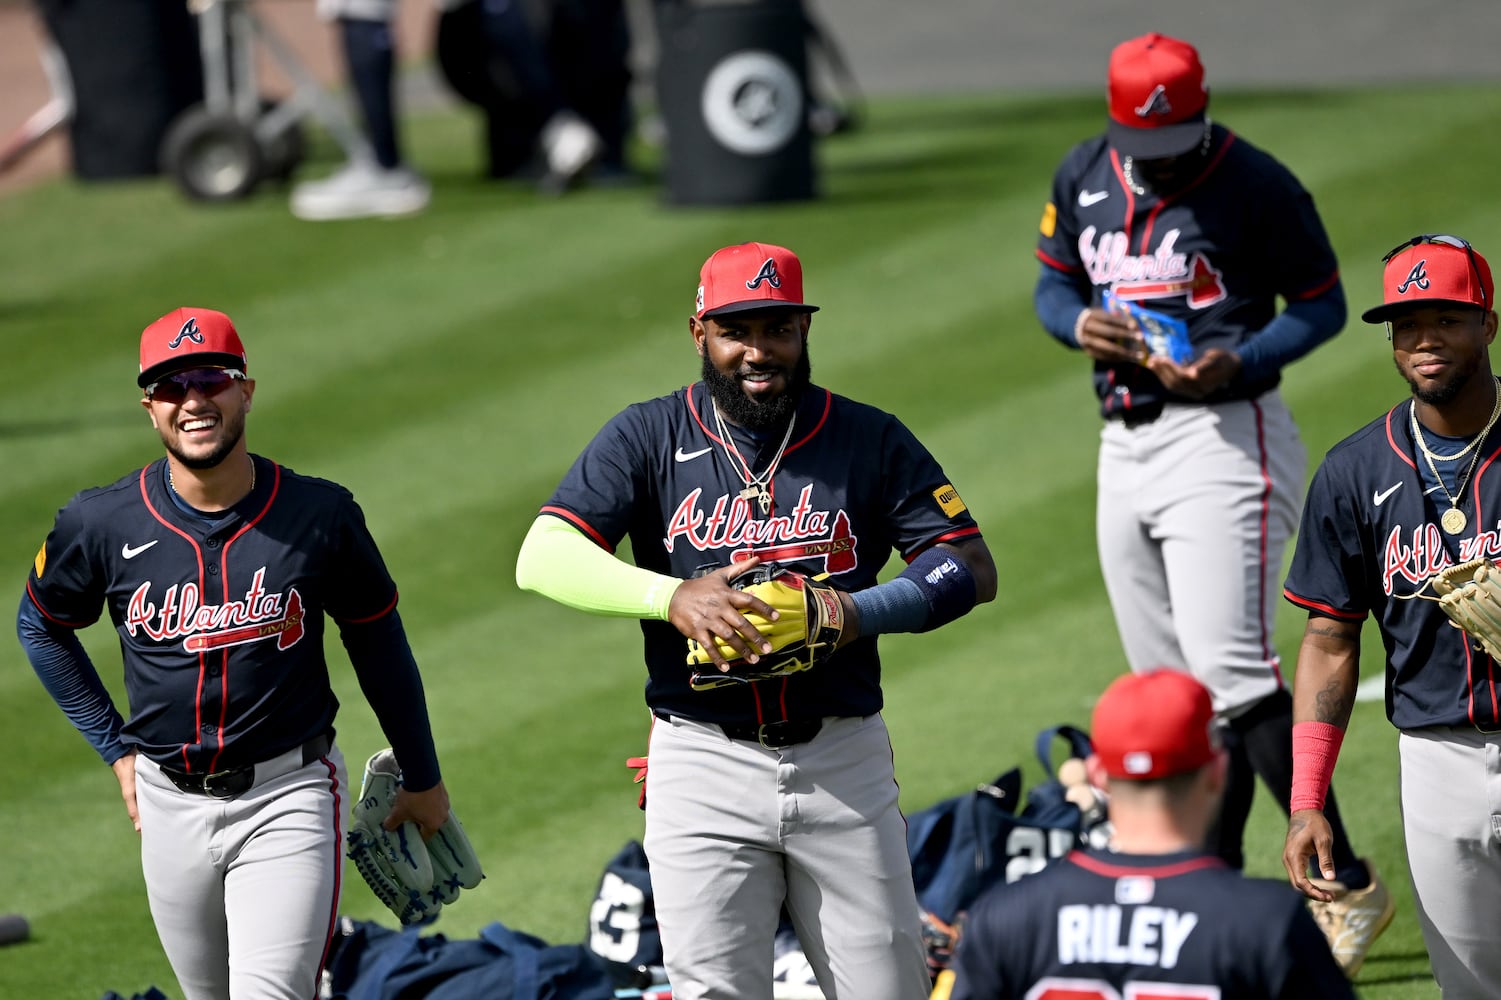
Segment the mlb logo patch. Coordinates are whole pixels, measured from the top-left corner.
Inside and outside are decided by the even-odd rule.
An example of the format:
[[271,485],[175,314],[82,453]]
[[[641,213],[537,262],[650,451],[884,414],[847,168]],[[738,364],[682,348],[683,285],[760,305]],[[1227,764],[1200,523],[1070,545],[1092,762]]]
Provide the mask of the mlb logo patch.
[[1137,905],[1150,903],[1155,896],[1155,879],[1150,876],[1127,876],[1117,880],[1115,886],[1115,902],[1124,905]]

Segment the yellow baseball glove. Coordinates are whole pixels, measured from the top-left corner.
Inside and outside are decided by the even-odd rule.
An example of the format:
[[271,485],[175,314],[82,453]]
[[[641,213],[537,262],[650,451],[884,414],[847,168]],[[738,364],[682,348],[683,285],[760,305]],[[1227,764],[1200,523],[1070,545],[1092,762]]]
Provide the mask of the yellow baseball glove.
[[707,651],[696,640],[688,640],[687,665],[696,668],[689,681],[696,691],[784,676],[811,668],[816,662],[834,651],[844,631],[844,610],[838,590],[822,583],[827,574],[811,578],[771,562],[748,569],[730,580],[730,586],[755,595],[778,612],[776,620],[768,620],[751,611],[745,616],[773,648],[752,665],[723,640],[715,638],[719,653],[731,664],[729,673],[716,669]]

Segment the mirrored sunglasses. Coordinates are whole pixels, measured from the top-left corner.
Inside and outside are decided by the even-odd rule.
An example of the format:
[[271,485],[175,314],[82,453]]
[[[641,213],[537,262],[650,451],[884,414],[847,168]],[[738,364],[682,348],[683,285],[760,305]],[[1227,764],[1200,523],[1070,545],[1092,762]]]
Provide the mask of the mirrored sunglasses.
[[1464,250],[1471,268],[1474,273],[1484,308],[1489,309],[1490,305],[1483,280],[1478,266],[1473,248],[1469,242],[1462,238],[1451,234],[1434,234],[1430,233],[1414,236],[1393,248],[1382,257],[1383,264],[1389,262],[1400,253],[1412,247],[1431,244],[1448,246],[1452,248]]
[[184,401],[189,393],[195,389],[205,396],[213,396],[227,388],[233,381],[245,380],[245,373],[235,369],[213,368],[202,368],[173,373],[145,387],[145,394],[148,399],[174,404]]

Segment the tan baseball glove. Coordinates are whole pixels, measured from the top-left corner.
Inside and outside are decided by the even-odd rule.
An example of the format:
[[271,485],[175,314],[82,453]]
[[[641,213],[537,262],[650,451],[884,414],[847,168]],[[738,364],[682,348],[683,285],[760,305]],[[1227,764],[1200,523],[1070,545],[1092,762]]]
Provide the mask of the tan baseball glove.
[[687,664],[695,669],[689,682],[696,691],[783,676],[805,670],[834,651],[844,631],[844,610],[837,590],[821,582],[824,577],[811,578],[769,562],[742,572],[729,581],[731,587],[756,595],[779,613],[774,622],[750,611],[744,616],[773,647],[753,665],[722,640],[716,639],[717,651],[730,663],[730,672],[719,672],[705,649],[696,641],[688,640]]
[[1483,647],[1492,658],[1501,661],[1501,567],[1484,557],[1453,566],[1432,577],[1433,590],[1438,594],[1441,607],[1450,619]]

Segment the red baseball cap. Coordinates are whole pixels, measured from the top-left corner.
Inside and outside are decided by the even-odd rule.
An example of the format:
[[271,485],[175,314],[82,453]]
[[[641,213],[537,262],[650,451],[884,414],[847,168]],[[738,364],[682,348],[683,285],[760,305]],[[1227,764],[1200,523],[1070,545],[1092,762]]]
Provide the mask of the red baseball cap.
[[140,372],[137,384],[143,388],[176,371],[199,367],[222,367],[247,371],[245,350],[230,318],[224,313],[210,309],[179,307],[154,321],[143,330],[140,346]]
[[1382,323],[1405,311],[1429,305],[1455,304],[1491,310],[1495,305],[1493,278],[1487,261],[1464,240],[1453,236],[1429,234],[1415,238],[1387,258],[1382,279],[1384,303],[1363,312],[1362,319],[1369,323]]
[[803,303],[803,279],[801,263],[795,253],[783,247],[761,243],[746,243],[720,249],[708,258],[701,269],[694,316],[700,318],[776,308],[808,312],[817,311],[818,307]]
[[1189,43],[1157,33],[1151,33],[1119,44],[1111,53],[1108,75],[1108,141],[1116,151],[1143,161],[1185,154],[1203,141],[1208,95],[1203,68],[1196,49]]
[[1109,685],[1094,708],[1090,733],[1093,748],[1109,777],[1130,780],[1156,779],[1197,770],[1215,758],[1220,748],[1210,693],[1199,681],[1183,671],[1161,668],[1146,672],[1122,676]]

